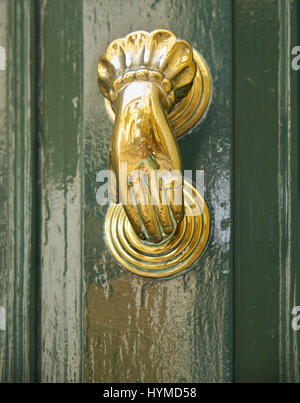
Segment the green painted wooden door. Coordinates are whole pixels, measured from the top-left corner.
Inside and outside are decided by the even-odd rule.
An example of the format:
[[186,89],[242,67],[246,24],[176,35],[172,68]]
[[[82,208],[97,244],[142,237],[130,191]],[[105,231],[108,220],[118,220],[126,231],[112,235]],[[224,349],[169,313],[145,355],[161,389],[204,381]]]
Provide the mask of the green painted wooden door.
[[[0,284],[0,381],[87,382],[197,382],[284,381],[299,382],[299,332],[292,328],[292,309],[300,304],[299,283],[299,205],[298,72],[291,70],[291,49],[300,42],[297,26],[299,7],[297,1],[287,0],[143,0],[40,0],[34,1],[0,0],[0,119],[1,123],[0,146],[0,237],[1,259]],[[160,28],[169,29],[202,53],[210,67],[213,81],[212,103],[206,119],[194,133],[180,141],[184,169],[205,171],[205,194],[212,216],[212,235],[208,246],[192,271],[169,280],[150,280],[137,277],[121,268],[110,255],[105,244],[104,221],[107,208],[96,203],[97,173],[106,167],[112,126],[97,86],[97,60],[111,41],[135,30],[151,31]]]

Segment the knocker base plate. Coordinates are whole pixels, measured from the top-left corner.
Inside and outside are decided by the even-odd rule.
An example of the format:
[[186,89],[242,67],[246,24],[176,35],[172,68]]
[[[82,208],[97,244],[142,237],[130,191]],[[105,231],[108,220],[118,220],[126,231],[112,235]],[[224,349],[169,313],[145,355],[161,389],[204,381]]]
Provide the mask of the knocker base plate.
[[[176,138],[188,133],[199,124],[205,113],[208,110],[211,98],[212,86],[211,76],[207,64],[201,55],[193,48],[193,58],[197,66],[197,72],[191,89],[188,95],[174,107],[168,116],[171,126],[175,134]],[[115,117],[114,112],[108,99],[105,99],[105,105],[108,115],[114,123]]]
[[146,244],[137,237],[132,228],[121,204],[113,204],[110,206],[106,216],[105,225],[106,240],[111,253],[121,266],[135,274],[146,277],[160,278],[172,276],[190,267],[202,253],[208,240],[210,227],[210,218],[208,209],[204,200],[197,190],[189,183],[185,181],[184,188],[184,195],[185,217],[179,226],[175,236],[162,244],[152,245]]

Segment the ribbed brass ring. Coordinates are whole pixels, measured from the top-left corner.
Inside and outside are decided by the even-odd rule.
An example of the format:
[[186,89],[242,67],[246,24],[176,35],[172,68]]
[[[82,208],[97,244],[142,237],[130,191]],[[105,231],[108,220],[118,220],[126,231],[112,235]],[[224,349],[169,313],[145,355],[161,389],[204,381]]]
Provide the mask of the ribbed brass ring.
[[197,190],[189,183],[185,181],[184,188],[184,195],[185,217],[179,226],[175,236],[162,244],[156,244],[150,245],[143,242],[137,237],[132,228],[121,204],[112,204],[109,208],[106,218],[105,223],[106,242],[112,254],[122,267],[140,276],[159,278],[172,276],[188,268],[193,264],[203,251],[209,237],[210,219],[208,208],[204,200]]

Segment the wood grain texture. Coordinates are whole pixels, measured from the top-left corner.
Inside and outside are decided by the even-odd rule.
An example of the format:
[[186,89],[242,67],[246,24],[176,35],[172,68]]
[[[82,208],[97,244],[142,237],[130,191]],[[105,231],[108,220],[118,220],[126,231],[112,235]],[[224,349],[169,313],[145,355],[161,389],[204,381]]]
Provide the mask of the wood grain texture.
[[35,276],[37,247],[35,226],[36,222],[35,212],[36,208],[35,197],[36,162],[35,119],[35,73],[34,10],[33,3],[15,0],[9,1],[1,0],[0,5],[0,45],[5,49],[6,57],[5,70],[0,70],[0,204],[0,304],[6,312],[5,330],[0,330],[0,382],[27,382],[36,380],[36,323],[35,319],[36,303],[36,280]]
[[40,380],[46,382],[76,382],[81,380],[82,334],[82,241],[83,232],[82,215],[84,204],[82,197],[83,176],[84,168],[82,164],[82,133],[81,129],[82,115],[82,27],[81,1],[45,1],[40,1],[39,11],[40,27],[40,123],[41,199],[41,282],[40,287],[41,303]]
[[[83,3],[84,47],[84,154],[85,182],[84,195],[86,206],[84,213],[84,262],[86,291],[84,305],[84,380],[91,382],[226,382],[232,380],[232,251],[231,234],[232,136],[232,59],[231,2],[220,0],[208,1],[174,1],[170,0],[150,1],[89,0]],[[176,278],[162,281],[138,278],[119,267],[106,249],[103,227],[106,209],[97,205],[95,196],[97,190],[96,175],[98,171],[107,167],[107,158],[112,126],[106,113],[103,100],[97,87],[96,63],[110,41],[135,30],[152,30],[165,27],[189,42],[204,55],[211,69],[214,85],[214,93],[211,108],[206,120],[194,134],[180,141],[184,169],[205,169],[206,194],[213,220],[211,240],[206,251],[191,271]]]

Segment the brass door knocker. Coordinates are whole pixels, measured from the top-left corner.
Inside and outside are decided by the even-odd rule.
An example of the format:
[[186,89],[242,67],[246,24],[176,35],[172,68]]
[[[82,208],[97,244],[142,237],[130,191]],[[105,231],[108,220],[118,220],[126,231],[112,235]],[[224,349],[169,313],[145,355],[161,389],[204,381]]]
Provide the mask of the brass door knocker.
[[201,194],[188,182],[183,180],[181,158],[176,138],[190,131],[196,126],[208,108],[211,96],[211,78],[207,65],[199,53],[193,49],[188,42],[177,39],[175,35],[166,30],[158,30],[150,33],[142,31],[132,32],[124,38],[113,41],[107,48],[106,54],[100,57],[98,64],[98,80],[100,90],[105,97],[107,110],[114,124],[108,160],[112,174],[110,182],[110,194],[115,203],[110,206],[106,217],[105,226],[107,244],[112,254],[123,267],[136,274],[149,277],[166,277],[176,274],[189,267],[201,254],[205,246],[209,235],[210,219],[207,206]]

